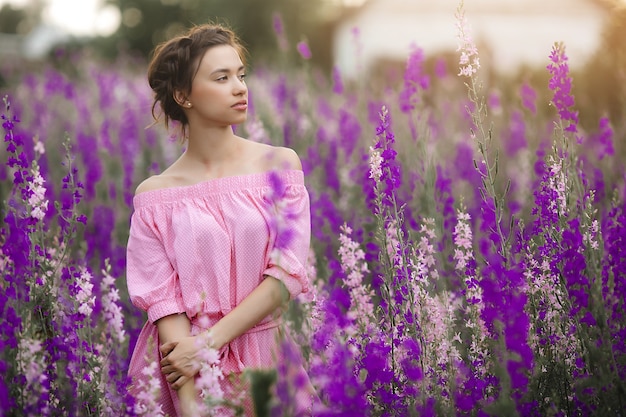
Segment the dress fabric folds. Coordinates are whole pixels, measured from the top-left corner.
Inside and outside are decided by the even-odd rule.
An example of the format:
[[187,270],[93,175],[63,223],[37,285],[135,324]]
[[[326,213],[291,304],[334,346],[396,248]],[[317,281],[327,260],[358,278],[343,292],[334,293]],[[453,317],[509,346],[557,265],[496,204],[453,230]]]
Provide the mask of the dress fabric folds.
[[[284,283],[292,298],[310,289],[305,267],[310,244],[310,204],[302,170],[285,170],[213,179],[192,185],[141,192],[135,196],[127,250],[127,286],[132,303],[147,313],[147,320],[134,347],[128,374],[133,380],[130,391],[135,397],[150,384],[157,384],[160,392],[157,402],[165,415],[180,416],[180,409],[176,392],[171,389],[158,367],[148,368],[149,363],[160,361],[158,330],[154,323],[160,318],[174,314],[186,314],[192,324],[192,335],[209,328],[233,309],[269,275]],[[231,381],[247,369],[272,369],[281,359],[276,336],[282,334],[279,320],[268,316],[246,333],[235,339],[220,350],[220,367],[225,376],[221,385],[227,396],[237,396],[237,388]],[[308,391],[296,395],[298,414],[307,415],[316,394]],[[250,401],[246,401],[246,415],[254,415]],[[308,380],[304,368],[298,371]]]

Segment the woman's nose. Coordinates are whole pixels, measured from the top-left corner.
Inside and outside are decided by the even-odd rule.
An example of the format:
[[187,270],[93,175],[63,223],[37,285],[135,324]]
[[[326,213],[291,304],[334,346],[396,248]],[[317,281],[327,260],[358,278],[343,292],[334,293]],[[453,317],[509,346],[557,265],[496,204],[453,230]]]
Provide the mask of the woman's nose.
[[236,80],[233,88],[234,88],[235,95],[236,94],[241,94],[246,92],[247,90],[247,86],[244,80],[240,79],[241,78],[236,78]]

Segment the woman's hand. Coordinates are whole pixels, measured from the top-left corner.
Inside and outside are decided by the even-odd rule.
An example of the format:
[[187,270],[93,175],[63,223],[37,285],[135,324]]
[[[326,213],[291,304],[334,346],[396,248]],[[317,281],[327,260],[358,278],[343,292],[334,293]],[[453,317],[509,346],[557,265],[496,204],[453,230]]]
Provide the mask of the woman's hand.
[[199,347],[195,336],[188,336],[176,341],[165,343],[159,347],[163,358],[160,363],[162,372],[174,390],[178,390],[188,381],[193,380],[194,376],[198,373],[200,366],[198,358]]

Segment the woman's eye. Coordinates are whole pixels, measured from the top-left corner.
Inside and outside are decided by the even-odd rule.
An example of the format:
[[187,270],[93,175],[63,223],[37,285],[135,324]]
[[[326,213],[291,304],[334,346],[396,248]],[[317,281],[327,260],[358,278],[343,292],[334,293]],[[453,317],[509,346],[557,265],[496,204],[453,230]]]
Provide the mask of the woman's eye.
[[247,77],[247,74],[240,74],[239,76],[240,80],[244,81],[243,80]]

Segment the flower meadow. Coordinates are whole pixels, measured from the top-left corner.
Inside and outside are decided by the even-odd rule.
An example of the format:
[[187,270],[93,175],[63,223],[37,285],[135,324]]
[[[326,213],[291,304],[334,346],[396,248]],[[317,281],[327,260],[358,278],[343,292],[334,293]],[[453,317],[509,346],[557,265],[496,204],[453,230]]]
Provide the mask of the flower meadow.
[[[249,119],[236,131],[251,140],[292,147],[300,154],[311,198],[312,240],[309,268],[312,290],[292,301],[284,324],[303,352],[293,352],[289,344],[281,345],[286,359],[274,372],[251,372],[253,395],[259,416],[295,416],[292,398],[302,381],[294,377],[293,366],[303,361],[320,399],[315,416],[552,416],[623,415],[626,408],[626,221],[624,198],[626,191],[623,142],[624,122],[601,117],[585,129],[579,121],[586,109],[577,107],[565,44],[555,43],[552,51],[536,51],[546,56],[545,76],[498,83],[498,77],[487,77],[460,6],[457,12],[459,47],[455,60],[427,60],[418,45],[412,46],[403,74],[386,78],[383,88],[370,88],[345,80],[336,68],[328,79],[309,64],[311,52],[305,42],[297,43],[303,59],[288,69],[257,67],[251,71]],[[0,232],[0,371],[0,414],[10,416],[160,416],[153,387],[147,386],[141,399],[127,394],[129,353],[145,318],[128,300],[125,282],[125,250],[134,189],[141,180],[166,168],[182,151],[175,134],[153,123],[144,63],[128,56],[109,66],[79,55],[67,57],[71,65],[21,72],[6,63],[3,69],[14,82],[3,95],[2,120],[5,141],[0,170],[1,227]],[[215,351],[206,351],[199,384],[209,409],[241,409],[240,405],[222,401]],[[157,364],[152,362],[145,371],[152,374]]]

